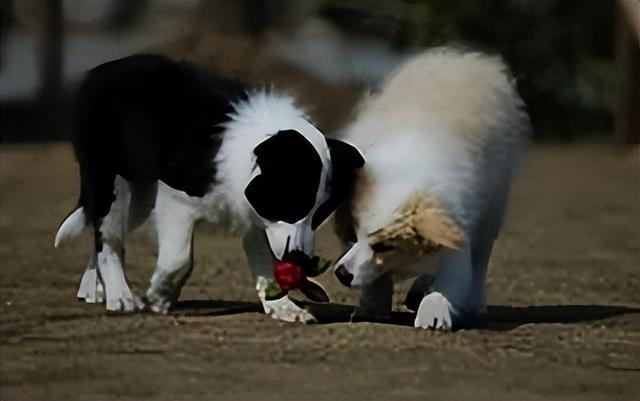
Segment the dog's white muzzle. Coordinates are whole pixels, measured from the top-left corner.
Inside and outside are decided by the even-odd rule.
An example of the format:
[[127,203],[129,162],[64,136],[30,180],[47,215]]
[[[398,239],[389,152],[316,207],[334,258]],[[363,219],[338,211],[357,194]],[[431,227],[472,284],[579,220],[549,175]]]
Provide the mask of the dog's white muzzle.
[[276,222],[265,222],[265,230],[270,247],[273,254],[278,260],[282,260],[287,253],[294,250],[302,251],[307,255],[312,255],[314,251],[314,233],[311,227],[311,223],[309,219],[304,219],[292,224],[280,221]]

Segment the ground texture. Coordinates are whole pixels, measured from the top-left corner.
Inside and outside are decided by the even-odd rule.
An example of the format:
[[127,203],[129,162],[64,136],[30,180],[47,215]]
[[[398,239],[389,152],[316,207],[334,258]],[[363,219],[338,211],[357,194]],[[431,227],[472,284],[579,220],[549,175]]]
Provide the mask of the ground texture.
[[[340,289],[329,274],[322,277],[340,306],[317,308],[324,325],[281,324],[260,313],[239,240],[211,227],[201,225],[196,234],[196,270],[181,296],[184,301],[171,316],[133,315],[122,316],[106,315],[101,306],[78,303],[74,294],[89,254],[91,239],[85,236],[59,250],[52,249],[53,237],[58,224],[74,206],[77,194],[77,174],[68,143],[40,145],[2,145],[0,153],[0,400],[25,400],[483,400],[640,400],[640,212],[638,153],[601,144],[535,145],[516,180],[507,222],[493,254],[488,283],[489,316],[476,327],[447,334],[419,331],[409,326],[412,317],[399,309],[406,283],[397,285],[397,310],[392,320],[384,323],[348,322],[357,294]],[[153,238],[143,230],[132,235],[128,244],[128,277],[136,293],[142,294],[154,262]],[[328,226],[321,235],[318,251],[334,259],[340,252]]]

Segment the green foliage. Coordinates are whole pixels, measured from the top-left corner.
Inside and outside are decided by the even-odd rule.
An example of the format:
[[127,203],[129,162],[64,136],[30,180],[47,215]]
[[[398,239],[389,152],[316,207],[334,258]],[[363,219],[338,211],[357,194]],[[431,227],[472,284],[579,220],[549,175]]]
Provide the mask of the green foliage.
[[285,291],[283,291],[278,283],[275,279],[269,279],[267,286],[265,289],[265,300],[275,300],[283,297],[288,293]]

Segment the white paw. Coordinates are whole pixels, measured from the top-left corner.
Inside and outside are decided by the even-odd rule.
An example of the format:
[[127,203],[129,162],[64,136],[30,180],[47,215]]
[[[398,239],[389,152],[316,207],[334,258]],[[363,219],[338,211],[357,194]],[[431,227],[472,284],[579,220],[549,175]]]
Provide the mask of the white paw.
[[106,310],[113,312],[128,313],[133,312],[142,308],[143,304],[138,298],[134,296],[128,288],[126,288],[111,294],[108,291],[106,294]]
[[287,295],[277,300],[267,300],[261,299],[266,314],[277,320],[288,322],[293,322],[312,323],[317,322],[317,319],[308,311],[295,304]]
[[452,315],[453,307],[444,295],[438,292],[432,292],[423,298],[419,306],[414,324],[414,327],[419,328],[434,330],[450,331],[452,328]]
[[160,314],[168,314],[170,310],[173,303],[170,297],[160,295],[150,289],[149,288],[144,299],[144,309],[153,313]]

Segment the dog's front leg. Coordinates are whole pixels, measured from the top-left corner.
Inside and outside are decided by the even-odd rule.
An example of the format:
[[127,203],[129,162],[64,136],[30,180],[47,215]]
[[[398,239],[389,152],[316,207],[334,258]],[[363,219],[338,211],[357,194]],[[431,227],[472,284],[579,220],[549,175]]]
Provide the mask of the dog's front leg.
[[393,279],[391,273],[386,273],[378,278],[369,285],[363,288],[359,302],[360,307],[357,314],[360,317],[378,320],[388,319],[392,308],[393,292]]
[[171,306],[179,297],[181,290],[191,273],[193,266],[193,249],[192,242],[194,225],[197,217],[196,213],[198,204],[196,199],[189,197],[181,191],[174,190],[160,182],[156,203],[155,214],[159,248],[157,264],[145,297],[146,307],[153,312],[165,314],[169,312]]
[[469,311],[468,301],[473,281],[473,269],[471,261],[471,253],[469,245],[458,251],[442,251],[433,286],[434,291],[424,296],[418,308],[414,326],[418,328],[432,329],[448,331],[461,322]]
[[247,259],[256,281],[256,289],[260,300],[263,306],[265,313],[273,318],[281,321],[311,323],[316,321],[315,317],[308,311],[295,303],[287,296],[274,300],[266,300],[266,289],[269,283],[273,278],[273,261],[267,239],[263,229],[256,226],[252,226],[243,238],[243,245]]

